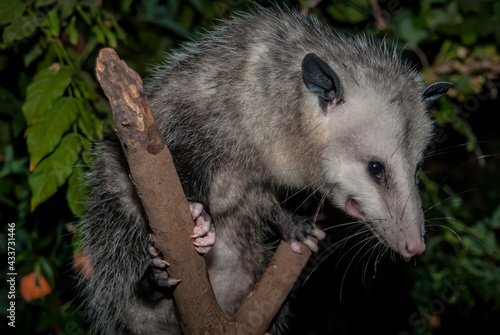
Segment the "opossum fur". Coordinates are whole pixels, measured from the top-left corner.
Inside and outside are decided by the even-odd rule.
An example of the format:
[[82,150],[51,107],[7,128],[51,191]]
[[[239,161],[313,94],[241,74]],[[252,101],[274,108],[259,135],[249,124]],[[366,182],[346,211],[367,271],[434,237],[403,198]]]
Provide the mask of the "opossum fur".
[[[196,42],[186,44],[155,70],[147,86],[147,95],[158,126],[171,152],[186,195],[203,204],[212,217],[216,232],[216,242],[206,259],[211,282],[218,301],[225,313],[233,315],[263,271],[270,258],[270,252],[264,241],[267,229],[271,226],[287,241],[304,240],[312,233],[312,222],[282,209],[276,195],[284,190],[306,189],[321,194],[335,205],[366,224],[381,244],[409,258],[424,251],[424,222],[416,180],[416,172],[432,132],[432,123],[426,111],[429,104],[446,93],[449,83],[438,83],[425,90],[420,76],[391,49],[360,38],[344,37],[294,12],[262,9],[226,22]],[[90,279],[82,282],[86,310],[95,330],[103,334],[148,334],[152,333],[181,334],[169,293],[160,291],[149,280],[148,230],[142,207],[134,189],[121,148],[116,143],[102,143],[97,151],[89,180],[91,187],[87,214],[81,221],[79,228],[83,236],[83,250],[89,254],[94,273]]]

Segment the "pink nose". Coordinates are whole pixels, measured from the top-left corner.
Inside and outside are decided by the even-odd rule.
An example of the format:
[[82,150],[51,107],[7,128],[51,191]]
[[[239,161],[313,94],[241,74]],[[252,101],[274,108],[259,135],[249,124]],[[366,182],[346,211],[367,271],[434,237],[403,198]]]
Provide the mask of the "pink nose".
[[410,258],[414,256],[422,254],[425,250],[426,246],[423,240],[421,239],[402,239],[398,244],[398,250],[401,255],[406,258]]

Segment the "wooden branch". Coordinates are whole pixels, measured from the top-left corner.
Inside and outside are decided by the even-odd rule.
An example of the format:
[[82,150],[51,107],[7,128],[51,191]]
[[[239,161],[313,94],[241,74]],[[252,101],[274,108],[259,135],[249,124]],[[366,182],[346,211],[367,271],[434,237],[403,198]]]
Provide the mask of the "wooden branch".
[[373,14],[375,18],[377,28],[380,30],[385,30],[387,27],[387,22],[383,15],[383,13],[379,4],[377,0],[369,0],[370,5],[372,8]]
[[245,330],[242,332],[237,332],[237,334],[262,334],[268,329],[270,324],[290,292],[307,262],[311,254],[311,250],[306,246],[302,245],[303,254],[298,254],[293,251],[286,242],[281,241],[279,246],[268,267],[263,275],[238,311],[236,317],[240,321],[239,330]]
[[110,102],[117,133],[128,160],[132,178],[148,218],[155,244],[172,266],[167,271],[172,278],[182,278],[182,282],[177,286],[173,292],[183,334],[245,334],[262,335],[266,330],[296,281],[311,252],[307,247],[303,246],[304,253],[300,255],[293,252],[285,241],[281,243],[269,267],[242,306],[234,320],[228,320],[218,305],[212,290],[206,270],[204,258],[197,254],[191,242],[193,223],[188,204],[178,177],[169,151],[163,142],[150,110],[139,75],[120,60],[113,49],[107,48],[102,50],[98,56],[96,70],[98,80]]

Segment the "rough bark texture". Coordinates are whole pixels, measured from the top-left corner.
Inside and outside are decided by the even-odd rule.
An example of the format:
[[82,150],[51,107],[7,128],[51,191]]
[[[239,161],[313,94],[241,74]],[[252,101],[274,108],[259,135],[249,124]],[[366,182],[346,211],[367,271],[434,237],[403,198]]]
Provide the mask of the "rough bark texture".
[[303,268],[306,264],[311,254],[310,250],[307,246],[302,245],[303,254],[298,254],[293,251],[285,241],[281,241],[276,252],[267,269],[255,286],[252,292],[247,298],[238,311],[235,319],[240,320],[239,329],[243,332],[237,332],[237,334],[262,334],[268,329],[269,325],[292,289]]
[[109,48],[101,50],[97,61],[96,73],[99,81],[111,104],[116,130],[129,164],[131,175],[153,231],[152,237],[156,246],[161,250],[171,266],[168,270],[170,276],[182,280],[174,291],[174,298],[184,334],[263,334],[266,330],[291,289],[310,255],[310,250],[304,246],[305,253],[299,255],[294,253],[285,242],[281,243],[269,267],[239,311],[236,320],[228,320],[219,308],[209,282],[204,259],[197,254],[189,237],[192,233],[193,224],[187,201],[184,194],[169,151],[163,142],[150,110],[139,75],[120,60],[114,50]]

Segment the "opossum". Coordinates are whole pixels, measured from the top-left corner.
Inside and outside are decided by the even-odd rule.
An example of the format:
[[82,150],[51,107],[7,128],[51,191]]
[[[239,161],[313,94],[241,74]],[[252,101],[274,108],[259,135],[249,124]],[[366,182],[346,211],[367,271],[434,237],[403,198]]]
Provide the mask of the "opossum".
[[[146,90],[152,111],[164,140],[171,152],[186,195],[204,207],[211,217],[204,221],[215,226],[215,242],[205,257],[212,286],[218,302],[226,314],[233,315],[262,273],[271,257],[270,246],[265,243],[269,229],[275,231],[299,253],[303,241],[316,250],[309,236],[321,236],[312,219],[297,216],[281,206],[278,195],[291,190],[308,190],[320,194],[351,216],[365,224],[382,245],[409,259],[425,251],[423,214],[417,184],[417,175],[424,151],[431,138],[433,125],[427,111],[431,103],[444,95],[452,84],[437,83],[425,88],[419,74],[391,48],[360,37],[346,37],[292,11],[261,9],[226,22],[198,41],[186,44],[153,73]],[[90,177],[91,191],[88,202],[88,213],[81,221],[79,228],[83,236],[83,250],[90,255],[94,275],[82,284],[87,313],[96,330],[104,334],[180,333],[168,287],[175,283],[160,284],[149,254],[158,255],[150,245],[145,216],[129,174],[126,161],[118,144],[108,142],[99,145]]]

